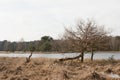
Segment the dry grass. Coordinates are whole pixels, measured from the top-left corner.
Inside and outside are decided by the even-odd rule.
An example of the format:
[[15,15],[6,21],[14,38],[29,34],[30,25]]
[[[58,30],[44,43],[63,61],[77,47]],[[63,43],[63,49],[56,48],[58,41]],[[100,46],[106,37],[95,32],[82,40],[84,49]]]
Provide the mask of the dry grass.
[[[113,79],[107,76],[108,75],[103,75],[102,72],[107,72],[108,68],[109,69],[114,73],[120,75],[120,61],[115,61],[101,60],[97,60],[92,62],[86,59],[84,63],[82,63],[78,60],[68,61],[61,62],[55,59],[37,58],[32,59],[30,63],[25,63],[26,58],[0,58],[0,80],[120,80],[120,79]],[[108,74],[110,73],[105,73]]]

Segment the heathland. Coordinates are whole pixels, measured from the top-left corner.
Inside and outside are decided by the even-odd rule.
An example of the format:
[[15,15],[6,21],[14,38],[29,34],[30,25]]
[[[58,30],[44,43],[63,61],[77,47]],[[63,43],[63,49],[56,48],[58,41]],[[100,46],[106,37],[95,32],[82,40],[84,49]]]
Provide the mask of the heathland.
[[117,61],[111,58],[112,59],[104,60],[97,60],[91,61],[88,59],[85,60],[84,63],[80,62],[80,60],[78,59],[63,61],[61,61],[57,59],[39,58],[32,58],[30,62],[26,63],[26,58],[0,58],[0,80],[120,80],[120,62],[118,59]]

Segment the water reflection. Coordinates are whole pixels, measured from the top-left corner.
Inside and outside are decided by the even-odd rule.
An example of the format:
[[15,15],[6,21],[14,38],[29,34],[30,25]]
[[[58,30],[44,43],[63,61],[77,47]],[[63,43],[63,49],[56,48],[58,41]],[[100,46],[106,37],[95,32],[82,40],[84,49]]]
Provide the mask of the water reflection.
[[[61,58],[72,57],[74,57],[80,54],[81,53],[58,53],[54,54],[56,53],[52,54],[43,54],[39,53],[41,54],[38,53],[37,54],[33,54],[32,58],[37,58],[41,57],[50,58],[59,58],[57,59]],[[116,59],[120,59],[120,53],[118,52],[96,52],[94,55],[94,59],[107,59],[111,57],[111,56],[115,56],[112,58]],[[29,53],[21,53],[23,54],[19,53],[7,53],[9,54],[0,53],[0,57],[27,57],[31,54]],[[90,53],[86,53],[85,56],[85,58],[90,58],[91,54]]]

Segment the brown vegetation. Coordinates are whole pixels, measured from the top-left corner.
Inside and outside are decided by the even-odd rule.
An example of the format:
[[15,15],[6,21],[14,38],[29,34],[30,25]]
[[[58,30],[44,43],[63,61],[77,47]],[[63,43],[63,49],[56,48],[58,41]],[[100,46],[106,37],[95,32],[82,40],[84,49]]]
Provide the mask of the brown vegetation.
[[[25,63],[26,59],[24,58],[0,58],[0,80],[120,80],[120,79],[110,78],[112,77],[108,76],[111,72],[116,74],[120,75],[120,61],[110,61],[106,60],[98,61],[100,60],[92,62],[86,59],[84,63],[82,63],[78,60],[74,60],[64,61],[62,62],[55,59],[54,59],[36,58],[31,60],[31,62],[27,63]],[[106,74],[103,74],[104,73]]]

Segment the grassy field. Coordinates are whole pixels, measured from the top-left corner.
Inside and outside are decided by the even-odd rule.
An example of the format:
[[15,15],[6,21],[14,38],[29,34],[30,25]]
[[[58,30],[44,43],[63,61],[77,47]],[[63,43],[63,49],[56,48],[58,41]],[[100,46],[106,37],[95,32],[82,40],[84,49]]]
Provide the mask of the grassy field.
[[120,80],[120,78],[108,76],[112,73],[115,74],[120,75],[120,61],[110,60],[96,60],[92,62],[86,59],[84,63],[82,63],[78,60],[72,60],[61,62],[60,61],[55,59],[37,58],[31,59],[31,62],[27,63],[25,63],[26,59],[24,58],[0,58],[0,80]]

